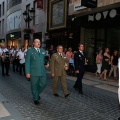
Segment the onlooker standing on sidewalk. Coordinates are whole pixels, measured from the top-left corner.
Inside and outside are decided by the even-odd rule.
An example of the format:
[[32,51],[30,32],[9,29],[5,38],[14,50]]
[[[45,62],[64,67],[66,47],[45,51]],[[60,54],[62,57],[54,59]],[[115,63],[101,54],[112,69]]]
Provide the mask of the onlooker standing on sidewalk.
[[102,50],[99,50],[98,55],[97,53],[96,60],[97,70],[95,74],[96,74],[96,77],[98,73],[100,76],[101,72],[102,62],[103,58],[102,54]]
[[84,50],[84,46],[81,42],[78,46],[79,51],[76,53],[75,52],[74,58],[75,72],[77,75],[77,79],[75,83],[74,88],[79,91],[80,94],[83,94],[82,85],[82,81],[85,70],[85,59],[86,59],[83,52]]
[[117,79],[117,72],[118,58],[118,51],[116,50],[114,50],[114,52],[112,56],[111,57],[111,69],[109,73],[109,78],[114,70],[114,78]]
[[49,64],[45,65],[44,66],[45,59],[44,61],[45,57],[45,50],[42,48],[40,48],[41,44],[41,43],[39,39],[34,39],[33,46],[34,44],[34,47],[30,49],[27,50],[26,57],[25,66],[26,72],[26,76],[29,80],[30,77],[31,87],[32,93],[34,102],[36,105],[39,104],[39,100],[40,98],[39,94],[41,93],[46,86],[46,72],[45,67],[49,67]]
[[104,80],[107,81],[106,75],[108,70],[109,70],[110,61],[109,48],[105,48],[105,53],[104,51],[103,58],[102,67],[103,71],[100,75],[100,80],[104,74]]
[[68,62],[71,57],[73,53],[72,50],[72,48],[68,48],[68,51],[66,52],[66,56],[68,60]]
[[25,47],[23,46],[22,45],[21,49],[17,54],[17,55],[19,59],[20,70],[19,68],[20,75],[22,75],[22,70],[25,76]]
[[67,51],[67,48],[64,48],[63,51],[65,55]]
[[54,53],[51,58],[50,63],[50,68],[51,74],[53,78],[53,92],[54,96],[58,97],[59,96],[57,92],[58,86],[58,81],[60,78],[62,86],[65,98],[70,95],[69,94],[69,93],[67,89],[66,76],[66,70],[68,70],[68,65],[69,67],[68,63],[69,64],[67,59],[66,58],[65,54],[63,52],[63,46],[59,45],[57,48],[57,53]]
[[55,53],[54,46],[52,45],[50,45],[50,49],[48,50],[49,60],[50,60],[52,55]]
[[72,54],[71,58],[69,60],[69,75],[74,75],[72,76],[76,75],[73,73],[75,73],[74,64],[74,54]]

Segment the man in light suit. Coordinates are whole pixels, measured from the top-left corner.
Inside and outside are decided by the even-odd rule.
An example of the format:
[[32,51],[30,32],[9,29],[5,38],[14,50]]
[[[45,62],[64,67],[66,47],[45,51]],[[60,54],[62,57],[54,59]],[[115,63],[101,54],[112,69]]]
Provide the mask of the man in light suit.
[[68,61],[64,53],[63,52],[63,48],[60,44],[57,48],[57,53],[54,53],[51,58],[50,63],[50,68],[51,74],[53,78],[53,92],[54,96],[58,97],[59,96],[57,92],[58,86],[58,81],[60,78],[62,86],[65,98],[69,96],[70,95],[67,89],[66,76],[66,70],[68,70]]
[[29,49],[28,50],[26,54],[25,68],[26,70],[26,76],[29,80],[30,77],[31,87],[32,93],[34,102],[36,105],[40,103],[39,102],[40,96],[39,95],[43,90],[46,86],[46,71],[45,66],[47,68],[48,66],[49,68],[49,64],[47,64],[45,65],[45,50],[42,48],[40,48],[41,44],[40,40],[38,39],[34,39],[33,46],[34,44],[34,47]]

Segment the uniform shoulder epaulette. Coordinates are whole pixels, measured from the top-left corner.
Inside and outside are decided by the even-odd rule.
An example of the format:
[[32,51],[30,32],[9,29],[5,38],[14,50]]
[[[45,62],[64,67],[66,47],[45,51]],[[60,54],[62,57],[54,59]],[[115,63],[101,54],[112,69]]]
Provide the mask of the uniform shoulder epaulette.
[[57,54],[58,53],[54,53],[53,56],[56,56]]

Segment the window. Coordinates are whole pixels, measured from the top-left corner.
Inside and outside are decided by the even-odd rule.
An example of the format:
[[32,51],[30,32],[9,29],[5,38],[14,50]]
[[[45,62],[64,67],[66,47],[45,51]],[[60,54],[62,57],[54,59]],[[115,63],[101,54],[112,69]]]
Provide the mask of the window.
[[[33,13],[33,25],[35,25],[35,13]],[[36,1],[34,1],[33,4],[33,8],[36,9]]]
[[2,34],[4,34],[4,18],[2,21]]
[[3,1],[2,8],[2,15],[4,15],[4,10],[5,6],[4,8],[4,3]]
[[0,18],[1,16],[1,4],[0,6]]
[[23,0],[8,0],[7,5],[7,10],[8,10],[16,5],[20,4],[22,1]]
[[1,20],[0,22],[0,35],[1,33]]

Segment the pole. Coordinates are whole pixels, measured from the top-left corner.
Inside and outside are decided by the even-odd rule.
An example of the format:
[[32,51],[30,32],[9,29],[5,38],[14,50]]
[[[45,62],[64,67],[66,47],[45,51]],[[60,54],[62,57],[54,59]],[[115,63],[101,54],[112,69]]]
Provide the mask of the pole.
[[[29,30],[30,26],[30,20],[29,9],[28,11],[28,17],[27,15],[28,19],[27,17],[28,21],[27,19],[28,26],[27,24]],[[29,46],[30,38],[30,34],[28,32],[28,37],[29,35],[28,40],[28,44]]]
[[118,94],[119,104],[120,106],[120,59],[119,57],[118,62],[119,74],[119,83]]

